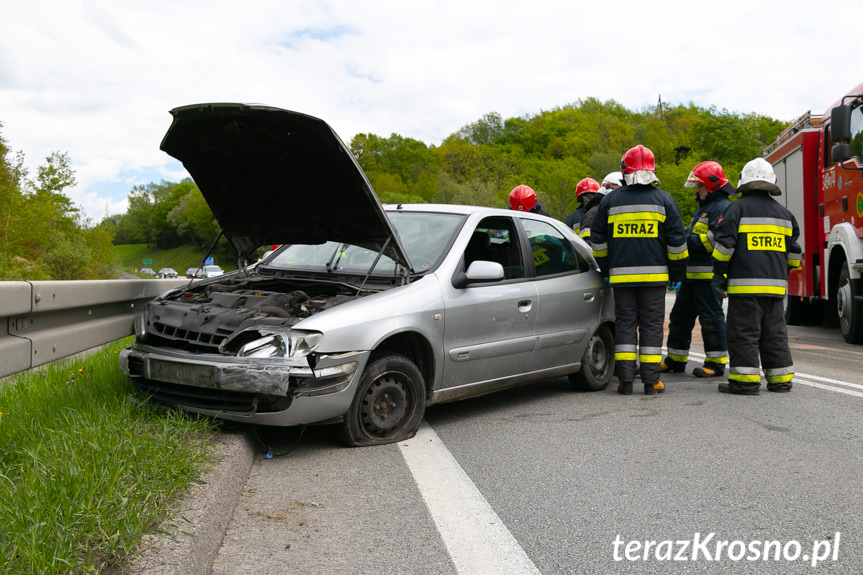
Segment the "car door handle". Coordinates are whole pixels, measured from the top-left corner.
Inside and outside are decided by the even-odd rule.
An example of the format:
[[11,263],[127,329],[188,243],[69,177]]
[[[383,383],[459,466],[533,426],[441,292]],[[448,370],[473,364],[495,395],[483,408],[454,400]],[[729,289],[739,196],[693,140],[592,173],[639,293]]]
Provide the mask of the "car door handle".
[[595,297],[594,293],[590,292],[585,292],[583,295],[584,300],[588,302],[590,302],[594,301]]
[[532,306],[532,301],[530,300],[523,300],[518,302],[518,308],[520,312],[527,312],[531,310]]

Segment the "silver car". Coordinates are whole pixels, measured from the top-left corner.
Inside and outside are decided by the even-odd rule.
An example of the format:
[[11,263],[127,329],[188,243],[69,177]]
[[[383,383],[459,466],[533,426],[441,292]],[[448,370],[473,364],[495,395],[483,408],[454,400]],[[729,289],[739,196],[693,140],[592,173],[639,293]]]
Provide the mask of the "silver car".
[[427,406],[484,394],[521,384],[567,376],[578,390],[598,390],[608,385],[613,373],[613,304],[611,291],[603,285],[589,247],[561,222],[539,215],[492,208],[448,205],[381,205],[353,157],[327,124],[315,118],[280,109],[228,104],[179,107],[161,148],[182,161],[200,188],[242,261],[252,261],[258,246],[282,245],[262,260],[216,278],[197,281],[157,297],[138,320],[134,345],[120,353],[120,364],[139,392],[156,402],[230,420],[276,426],[335,423],[345,445],[372,445],[405,440],[416,432]]

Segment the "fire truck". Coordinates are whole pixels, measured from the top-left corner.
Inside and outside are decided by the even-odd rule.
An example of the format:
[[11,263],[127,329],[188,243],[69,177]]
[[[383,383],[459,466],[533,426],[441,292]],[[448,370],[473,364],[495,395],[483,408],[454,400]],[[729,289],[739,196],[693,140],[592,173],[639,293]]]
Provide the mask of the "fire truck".
[[839,326],[846,342],[863,343],[863,212],[863,83],[826,109],[823,115],[804,114],[783,131],[774,142],[763,151],[764,158],[773,165],[782,194],[775,198],[794,214],[800,227],[800,244],[804,250],[804,258],[800,267],[790,272],[787,291],[786,322],[791,325],[820,323],[826,327]]

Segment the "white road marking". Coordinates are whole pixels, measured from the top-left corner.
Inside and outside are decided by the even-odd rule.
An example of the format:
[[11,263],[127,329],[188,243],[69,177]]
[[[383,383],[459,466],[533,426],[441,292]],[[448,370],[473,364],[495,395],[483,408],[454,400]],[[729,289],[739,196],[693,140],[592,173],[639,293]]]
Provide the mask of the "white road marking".
[[[799,384],[832,391],[858,397],[863,397],[863,385],[814,375],[796,372],[793,380],[793,384]],[[698,359],[704,359],[705,355],[698,353],[690,352],[689,356]],[[855,389],[862,391],[854,391]]]
[[460,575],[542,575],[467,475],[430,426],[424,421],[414,438],[397,444],[411,472],[455,566]]

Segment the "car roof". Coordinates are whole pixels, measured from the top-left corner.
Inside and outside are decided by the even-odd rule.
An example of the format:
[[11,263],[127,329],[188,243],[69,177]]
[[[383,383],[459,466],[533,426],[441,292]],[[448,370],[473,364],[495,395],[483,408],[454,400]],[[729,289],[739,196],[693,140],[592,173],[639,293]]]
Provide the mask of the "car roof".
[[349,243],[383,253],[408,268],[409,262],[404,249],[369,182],[351,153],[330,126],[320,119],[296,112],[267,106],[230,103],[210,103],[178,107],[172,110],[173,121],[161,142],[161,149],[181,161],[200,189],[225,235],[244,259],[251,262],[254,250],[263,245],[300,243],[316,244],[332,241]]

